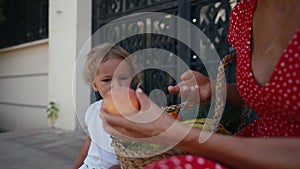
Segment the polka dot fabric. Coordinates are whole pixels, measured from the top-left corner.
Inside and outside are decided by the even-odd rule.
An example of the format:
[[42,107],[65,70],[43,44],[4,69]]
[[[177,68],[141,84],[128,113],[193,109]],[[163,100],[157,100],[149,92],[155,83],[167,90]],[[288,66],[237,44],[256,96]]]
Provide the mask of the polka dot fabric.
[[[258,85],[253,76],[250,65],[251,61],[251,51],[250,51],[252,22],[257,0],[243,0],[235,6],[230,15],[230,24],[228,34],[228,39],[236,50],[237,62],[236,76],[238,89],[243,99],[251,108],[255,110],[259,117],[244,129],[237,134],[238,136],[245,137],[285,137],[300,136],[300,55],[300,25],[294,35],[286,49],[283,52],[268,83],[264,86]],[[189,156],[177,156],[154,163],[144,168],[147,169],[198,169],[205,168],[209,169],[226,168],[220,164],[214,162],[206,158],[187,155]]]
[[188,155],[184,155],[186,156],[175,156],[168,159],[162,160],[156,163],[151,164],[144,168],[147,169],[203,169],[226,169],[228,168],[224,167],[218,163],[216,163],[205,158],[201,157],[194,156]]
[[243,1],[231,12],[231,20],[229,30],[228,39],[232,44],[236,50],[237,60],[237,70],[236,75],[238,90],[246,104],[250,107],[255,110],[259,117],[259,118],[237,134],[238,136],[251,137],[267,137],[300,136],[300,55],[300,26],[299,26],[287,47],[283,52],[278,62],[268,83],[261,87],[255,80],[253,76],[250,64],[251,62],[251,50],[250,52],[252,21],[256,5],[256,0],[246,0],[248,1]]

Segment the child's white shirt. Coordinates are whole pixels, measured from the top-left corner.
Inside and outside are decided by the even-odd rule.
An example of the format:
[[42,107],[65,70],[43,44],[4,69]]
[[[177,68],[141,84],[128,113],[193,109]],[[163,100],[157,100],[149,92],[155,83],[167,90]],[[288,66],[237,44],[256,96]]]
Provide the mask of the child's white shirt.
[[102,100],[100,100],[90,105],[85,115],[85,122],[87,126],[89,134],[91,138],[91,141],[87,156],[84,162],[86,164],[97,168],[104,169],[111,167],[111,166],[119,164],[119,163],[116,157],[114,149],[111,145],[112,139],[108,133],[104,130],[102,124],[102,120],[99,115],[99,111],[102,104]]

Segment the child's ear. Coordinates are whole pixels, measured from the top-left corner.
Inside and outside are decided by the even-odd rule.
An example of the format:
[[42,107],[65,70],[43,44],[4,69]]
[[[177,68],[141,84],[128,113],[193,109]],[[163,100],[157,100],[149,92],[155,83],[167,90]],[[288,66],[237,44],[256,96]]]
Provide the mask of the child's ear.
[[92,84],[92,86],[94,91],[98,91],[97,88],[96,84],[95,83],[94,81]]

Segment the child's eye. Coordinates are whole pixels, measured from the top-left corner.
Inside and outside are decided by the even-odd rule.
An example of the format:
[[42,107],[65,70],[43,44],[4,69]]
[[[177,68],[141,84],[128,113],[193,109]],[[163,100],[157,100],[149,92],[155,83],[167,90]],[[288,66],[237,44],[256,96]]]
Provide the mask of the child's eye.
[[102,82],[110,82],[112,80],[110,79],[103,79]]
[[127,80],[129,78],[126,76],[122,77],[120,77],[120,80]]

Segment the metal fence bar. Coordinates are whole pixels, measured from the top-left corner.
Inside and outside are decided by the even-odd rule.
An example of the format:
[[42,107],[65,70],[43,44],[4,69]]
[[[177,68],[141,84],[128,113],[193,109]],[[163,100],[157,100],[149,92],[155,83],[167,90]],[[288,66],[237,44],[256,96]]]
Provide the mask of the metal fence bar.
[[24,0],[20,1],[16,0],[5,0],[3,6],[3,11],[5,19],[0,23],[0,48],[3,48],[20,44],[43,39],[48,38],[48,0]]

